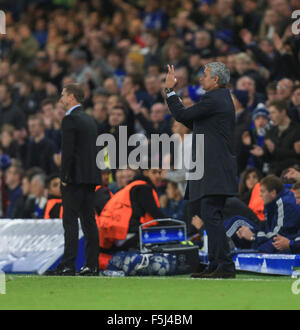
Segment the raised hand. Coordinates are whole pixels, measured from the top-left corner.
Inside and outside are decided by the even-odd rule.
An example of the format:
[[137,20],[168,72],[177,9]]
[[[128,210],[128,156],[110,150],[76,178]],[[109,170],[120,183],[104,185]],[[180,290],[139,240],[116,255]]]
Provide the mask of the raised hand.
[[166,77],[166,81],[165,82],[166,88],[174,88],[177,82],[177,80],[175,76],[175,72],[174,65],[167,65],[168,69],[168,73]]

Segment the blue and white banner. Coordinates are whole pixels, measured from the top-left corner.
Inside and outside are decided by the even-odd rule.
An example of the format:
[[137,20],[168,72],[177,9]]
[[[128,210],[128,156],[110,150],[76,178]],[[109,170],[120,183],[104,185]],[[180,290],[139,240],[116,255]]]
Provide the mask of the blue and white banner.
[[[54,265],[62,257],[64,250],[64,232],[61,220],[23,220],[0,220],[0,270],[6,273],[36,273],[41,274]],[[80,228],[79,239],[83,239],[83,234]]]

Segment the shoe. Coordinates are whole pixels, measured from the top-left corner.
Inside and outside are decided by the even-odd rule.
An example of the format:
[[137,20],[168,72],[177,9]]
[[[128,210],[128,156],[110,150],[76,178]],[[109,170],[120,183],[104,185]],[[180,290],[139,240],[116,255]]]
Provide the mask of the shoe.
[[98,267],[93,267],[83,266],[79,271],[77,274],[79,276],[99,276],[99,271]]
[[52,270],[49,270],[44,273],[44,275],[49,276],[75,276],[75,270],[74,268],[65,266],[66,267],[59,267],[58,265],[58,267]]
[[204,278],[202,277],[208,274],[212,273],[212,271],[210,269],[206,268],[205,270],[201,272],[193,273],[189,276],[192,278]]
[[236,273],[235,271],[231,271],[215,270],[216,271],[205,273],[199,274],[198,278],[216,279],[227,279],[234,278],[236,277]]

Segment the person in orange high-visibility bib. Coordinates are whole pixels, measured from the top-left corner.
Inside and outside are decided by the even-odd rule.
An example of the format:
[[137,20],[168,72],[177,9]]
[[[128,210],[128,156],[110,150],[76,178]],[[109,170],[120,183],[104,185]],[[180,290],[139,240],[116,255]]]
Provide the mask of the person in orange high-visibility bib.
[[44,219],[62,219],[63,213],[62,199],[61,195],[60,186],[60,177],[57,175],[53,175],[48,178],[46,184],[48,191],[48,199],[44,212]]
[[[100,246],[101,253],[99,259],[100,268],[104,269],[109,260],[106,253],[114,252],[120,250],[126,251],[130,248],[136,248],[138,244],[138,229],[140,224],[145,223],[151,220],[165,218],[164,214],[160,208],[159,199],[155,188],[160,184],[161,178],[161,169],[150,169],[143,171],[143,175],[138,175],[130,182],[110,199],[104,207],[100,215],[96,217],[96,220],[99,232]],[[159,224],[156,221],[151,226]]]

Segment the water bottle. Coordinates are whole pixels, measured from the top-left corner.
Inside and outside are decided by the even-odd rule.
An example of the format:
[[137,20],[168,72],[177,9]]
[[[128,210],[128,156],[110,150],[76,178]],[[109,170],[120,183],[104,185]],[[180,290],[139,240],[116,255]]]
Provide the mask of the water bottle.
[[105,270],[102,273],[103,276],[112,277],[123,277],[125,276],[125,272],[123,271],[106,270]]
[[207,253],[208,253],[208,237],[205,229],[203,232],[203,242],[204,252]]

